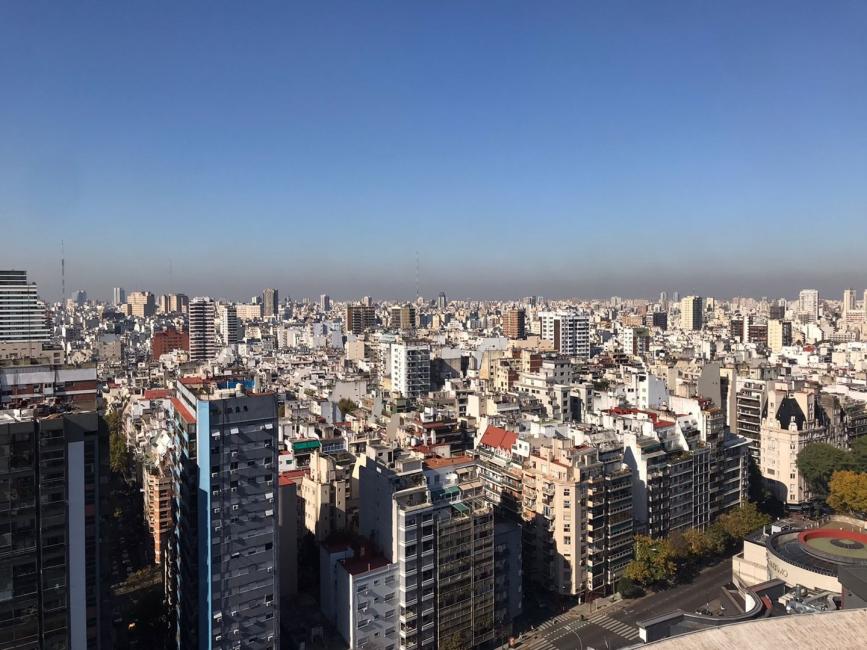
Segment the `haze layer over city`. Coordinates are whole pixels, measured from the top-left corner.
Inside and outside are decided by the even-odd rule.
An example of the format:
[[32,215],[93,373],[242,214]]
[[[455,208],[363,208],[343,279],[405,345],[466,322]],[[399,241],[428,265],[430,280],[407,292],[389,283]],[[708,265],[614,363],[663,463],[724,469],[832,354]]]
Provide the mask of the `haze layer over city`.
[[0,22],[0,650],[596,650],[863,649],[867,632],[867,8],[862,2],[507,2],[1,3]]

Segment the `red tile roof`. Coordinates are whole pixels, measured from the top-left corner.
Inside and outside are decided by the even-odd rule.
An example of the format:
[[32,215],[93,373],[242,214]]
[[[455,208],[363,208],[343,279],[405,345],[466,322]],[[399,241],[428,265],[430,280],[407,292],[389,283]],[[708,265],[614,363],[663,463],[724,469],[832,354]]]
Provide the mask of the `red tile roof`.
[[487,428],[479,443],[492,448],[498,448],[507,451],[511,451],[512,446],[514,445],[518,437],[517,433],[511,432],[501,428],[492,425]]
[[170,392],[168,389],[150,389],[143,392],[143,398],[149,400],[156,399],[160,399],[168,397]]
[[171,397],[171,401],[176,411],[186,423],[191,424],[196,424],[196,419],[186,406],[176,397]]

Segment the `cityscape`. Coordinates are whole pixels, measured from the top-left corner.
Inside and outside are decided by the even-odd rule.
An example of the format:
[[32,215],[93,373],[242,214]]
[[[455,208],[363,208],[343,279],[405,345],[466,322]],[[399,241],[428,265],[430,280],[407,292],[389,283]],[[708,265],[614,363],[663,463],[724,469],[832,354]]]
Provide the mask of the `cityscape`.
[[77,6],[10,2],[0,6],[0,470],[0,650],[696,650],[867,647],[867,71],[867,8],[859,3],[687,3],[655,3],[205,3]]

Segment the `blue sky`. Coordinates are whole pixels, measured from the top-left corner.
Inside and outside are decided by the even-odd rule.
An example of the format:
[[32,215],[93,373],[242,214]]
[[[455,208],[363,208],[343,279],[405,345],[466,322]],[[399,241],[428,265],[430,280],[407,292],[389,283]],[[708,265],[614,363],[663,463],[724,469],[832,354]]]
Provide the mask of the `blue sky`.
[[112,285],[241,297],[274,285],[285,294],[398,297],[415,294],[415,251],[421,256],[421,292],[458,297],[653,295],[662,289],[713,294],[793,295],[803,285],[838,294],[845,286],[867,287],[867,2],[497,2],[75,3],[9,2],[0,4],[0,265],[28,269],[49,298],[59,294],[59,240],[65,240],[68,285],[107,298]]

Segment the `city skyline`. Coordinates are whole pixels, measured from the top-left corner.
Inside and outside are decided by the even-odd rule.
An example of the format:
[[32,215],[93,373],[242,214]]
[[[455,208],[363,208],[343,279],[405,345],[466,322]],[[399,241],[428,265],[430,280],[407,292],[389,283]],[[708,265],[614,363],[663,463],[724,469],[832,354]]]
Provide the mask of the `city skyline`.
[[208,12],[204,5],[88,9],[8,3],[0,11],[1,72],[7,99],[0,109],[0,223],[14,250],[4,249],[4,266],[28,269],[50,296],[59,296],[59,241],[65,240],[68,285],[105,295],[114,284],[241,296],[271,285],[301,296],[333,288],[352,294],[415,296],[415,256],[421,256],[422,293],[501,297],[512,294],[578,295],[653,294],[661,285],[706,295],[789,295],[806,285],[831,295],[867,280],[861,245],[867,235],[863,171],[867,165],[867,60],[864,4],[841,4],[830,10],[805,3],[734,3],[723,7],[678,3],[641,7],[552,4],[539,11],[514,3],[472,7],[390,4],[376,10],[349,4],[339,8],[272,6]]

